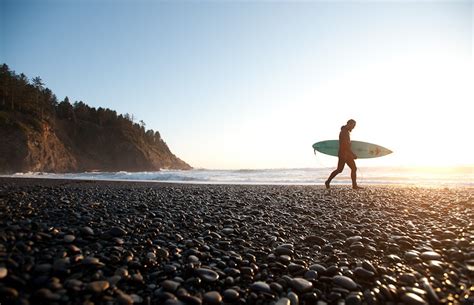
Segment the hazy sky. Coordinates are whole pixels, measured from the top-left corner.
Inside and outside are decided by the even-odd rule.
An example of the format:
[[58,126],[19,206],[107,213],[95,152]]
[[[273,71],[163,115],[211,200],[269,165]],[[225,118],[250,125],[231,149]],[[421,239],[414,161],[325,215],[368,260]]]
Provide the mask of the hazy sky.
[[40,1],[0,0],[0,60],[17,72],[33,77],[40,76],[61,101],[67,95],[72,101],[81,100],[94,107],[107,107],[145,121],[147,127],[159,131],[174,153],[195,167],[216,168],[257,168],[334,166],[337,159],[319,154],[314,157],[311,146],[316,141],[337,138],[340,126],[352,117],[358,122],[351,139],[377,143],[393,150],[394,154],[382,158],[359,161],[359,165],[448,165],[473,164],[473,70],[473,1],[314,1],[296,2],[246,1],[236,2],[168,1],[79,1],[74,0]]

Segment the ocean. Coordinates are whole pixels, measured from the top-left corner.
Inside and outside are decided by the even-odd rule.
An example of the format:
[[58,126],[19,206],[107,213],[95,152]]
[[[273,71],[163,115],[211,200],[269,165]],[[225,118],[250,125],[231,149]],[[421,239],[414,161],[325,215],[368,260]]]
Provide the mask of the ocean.
[[[144,181],[192,183],[227,184],[255,184],[322,185],[333,168],[296,168],[294,169],[255,169],[221,170],[196,169],[187,171],[173,170],[167,170],[148,172],[100,172],[66,173],[62,174],[38,172],[18,173],[2,177],[33,177],[42,178],[65,179],[105,180],[120,181]],[[387,185],[435,186],[449,186],[470,187],[474,186],[474,166],[470,167],[444,168],[383,167],[363,167],[358,169],[358,185]],[[350,185],[350,170],[347,168],[333,180],[332,185]]]

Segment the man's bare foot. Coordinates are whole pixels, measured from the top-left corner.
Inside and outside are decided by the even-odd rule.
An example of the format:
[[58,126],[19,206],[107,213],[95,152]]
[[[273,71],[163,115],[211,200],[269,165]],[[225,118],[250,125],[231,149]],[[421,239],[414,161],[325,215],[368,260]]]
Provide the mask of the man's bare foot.
[[330,186],[329,181],[325,181],[325,183],[326,189],[330,189]]
[[357,185],[352,187],[354,190],[363,189],[363,188]]

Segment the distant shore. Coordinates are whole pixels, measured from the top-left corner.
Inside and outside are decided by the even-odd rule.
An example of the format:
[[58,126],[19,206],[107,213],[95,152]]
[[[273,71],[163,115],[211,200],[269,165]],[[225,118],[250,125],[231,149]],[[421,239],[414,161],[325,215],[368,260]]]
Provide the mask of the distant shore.
[[194,184],[15,178],[0,178],[0,302],[22,304],[205,304],[339,304],[381,304],[402,302],[406,304],[429,304],[453,302],[472,304],[474,296],[470,288],[474,279],[474,188],[429,188],[388,186],[371,186],[355,192],[345,185],[328,190],[320,186]]

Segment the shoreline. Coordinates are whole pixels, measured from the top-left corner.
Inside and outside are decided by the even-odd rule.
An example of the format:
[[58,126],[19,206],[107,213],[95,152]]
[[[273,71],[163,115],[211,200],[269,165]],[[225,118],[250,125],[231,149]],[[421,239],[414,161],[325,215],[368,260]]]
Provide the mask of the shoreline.
[[[35,181],[41,184],[45,181],[56,181],[66,183],[81,182],[106,184],[111,183],[121,183],[125,184],[129,183],[136,184],[149,184],[184,185],[199,185],[208,186],[217,185],[254,186],[309,186],[326,188],[325,187],[324,183],[317,182],[311,183],[296,183],[256,182],[226,182],[218,181],[214,182],[210,181],[178,181],[154,180],[114,179],[98,179],[76,178],[50,177],[39,176],[35,177],[12,176],[0,175],[0,184],[2,180],[9,181],[18,181],[27,180]],[[449,183],[441,184],[429,183],[421,184],[413,182],[411,183],[364,183],[363,181],[359,184],[365,188],[420,188],[437,189],[444,188],[474,189],[474,185],[468,184]],[[343,182],[337,181],[333,181],[330,189],[350,187],[351,183],[350,179],[344,179]]]
[[24,178],[0,178],[0,302],[7,304],[89,304],[200,305],[239,304],[282,305],[366,304],[432,304],[454,302],[472,305],[474,294],[470,289],[474,277],[474,188],[435,188],[376,186],[354,191],[348,186],[337,186],[328,191],[323,186],[196,184]]

